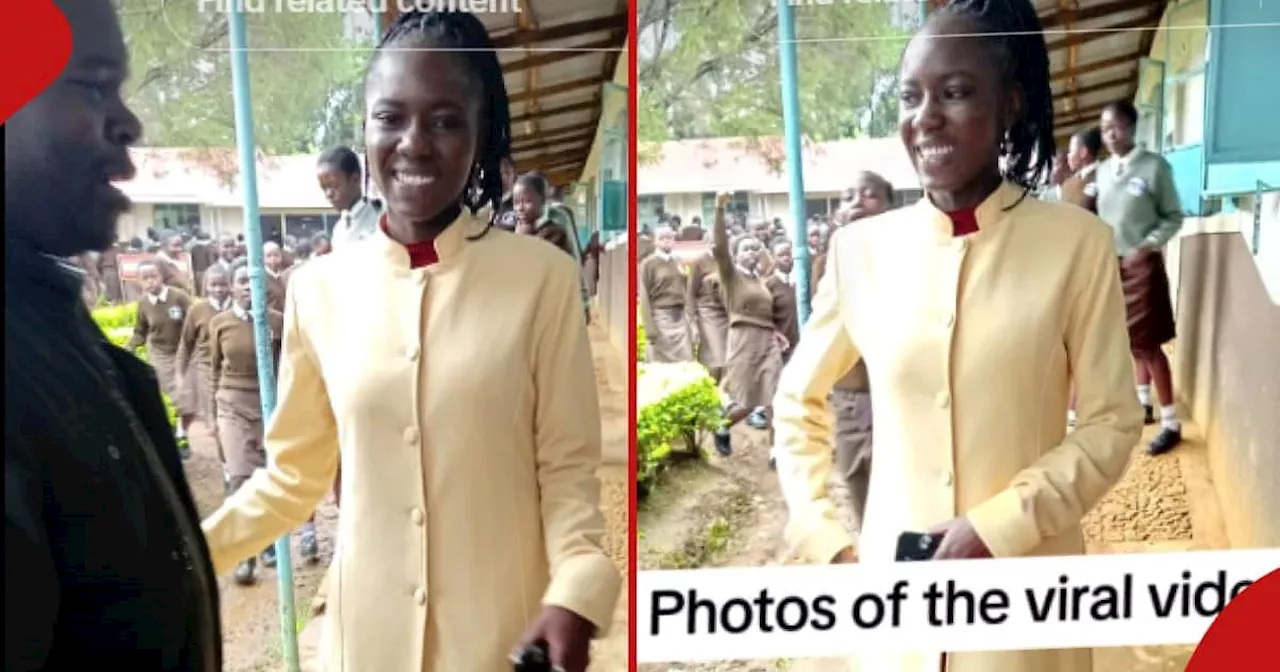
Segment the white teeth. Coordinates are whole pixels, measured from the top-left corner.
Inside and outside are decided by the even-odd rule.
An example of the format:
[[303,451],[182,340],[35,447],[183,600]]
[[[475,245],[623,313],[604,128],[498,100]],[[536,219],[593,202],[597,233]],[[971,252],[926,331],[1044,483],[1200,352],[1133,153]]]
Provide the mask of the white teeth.
[[397,173],[395,178],[397,182],[410,187],[421,187],[432,183],[434,178],[426,176],[401,173]]
[[949,154],[953,151],[953,147],[947,146],[941,147],[923,147],[918,150],[922,157],[928,159],[933,159],[940,158]]

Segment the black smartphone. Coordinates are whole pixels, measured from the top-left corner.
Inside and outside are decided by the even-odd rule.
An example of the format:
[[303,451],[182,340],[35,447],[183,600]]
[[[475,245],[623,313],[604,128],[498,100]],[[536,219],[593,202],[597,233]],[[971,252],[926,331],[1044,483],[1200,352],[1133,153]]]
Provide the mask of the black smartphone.
[[896,554],[896,561],[926,561],[933,558],[942,540],[941,535],[934,535],[925,533],[905,532],[899,536]]
[[552,668],[545,642],[539,642],[534,645],[525,648],[512,656],[513,672],[551,672]]

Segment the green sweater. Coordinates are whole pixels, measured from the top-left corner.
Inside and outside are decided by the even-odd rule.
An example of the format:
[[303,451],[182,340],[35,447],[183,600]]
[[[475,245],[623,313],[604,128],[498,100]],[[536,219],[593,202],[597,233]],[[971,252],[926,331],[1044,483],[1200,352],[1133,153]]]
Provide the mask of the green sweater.
[[1162,156],[1136,147],[1123,162],[1113,155],[1097,166],[1097,215],[1114,228],[1117,252],[1121,257],[1140,247],[1161,248],[1179,232],[1183,222],[1181,206],[1174,182],[1171,167]]

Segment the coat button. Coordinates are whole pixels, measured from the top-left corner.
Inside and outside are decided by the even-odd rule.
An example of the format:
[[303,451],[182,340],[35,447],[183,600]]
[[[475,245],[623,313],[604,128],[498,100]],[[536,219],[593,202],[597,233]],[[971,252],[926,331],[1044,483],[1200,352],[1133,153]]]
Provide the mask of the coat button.
[[420,438],[418,430],[414,427],[410,427],[404,431],[404,439],[407,444],[412,445],[416,445]]
[[119,460],[121,458],[121,454],[118,448],[114,445],[110,445],[107,447],[107,451],[110,457],[115,460]]
[[427,597],[425,592],[422,588],[418,588],[414,590],[413,596],[415,601],[417,605],[422,606],[426,604]]
[[423,524],[424,518],[423,512],[419,509],[415,507],[411,510],[410,515],[411,520],[415,525],[420,526]]
[[948,409],[951,401],[949,393],[944,391],[937,394],[935,401],[939,409]]

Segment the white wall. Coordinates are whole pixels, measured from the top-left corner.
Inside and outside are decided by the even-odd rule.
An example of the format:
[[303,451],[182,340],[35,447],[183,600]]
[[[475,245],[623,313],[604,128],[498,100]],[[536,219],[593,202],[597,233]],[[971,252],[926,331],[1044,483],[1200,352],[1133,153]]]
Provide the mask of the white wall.
[[[225,235],[239,235],[245,232],[243,209],[238,207],[227,207],[201,205],[200,210],[202,228],[215,238]],[[154,205],[149,203],[135,203],[131,211],[120,218],[118,225],[118,239],[128,240],[134,237],[146,238],[146,229],[153,226]],[[260,214],[295,215],[308,215],[333,214],[330,210],[318,209],[295,208],[286,210],[274,209],[263,209]]]

